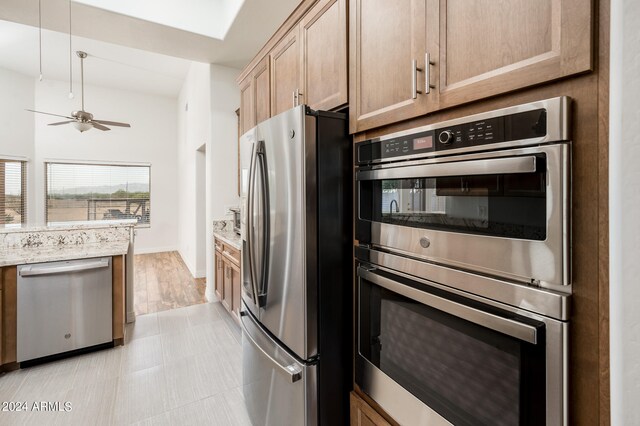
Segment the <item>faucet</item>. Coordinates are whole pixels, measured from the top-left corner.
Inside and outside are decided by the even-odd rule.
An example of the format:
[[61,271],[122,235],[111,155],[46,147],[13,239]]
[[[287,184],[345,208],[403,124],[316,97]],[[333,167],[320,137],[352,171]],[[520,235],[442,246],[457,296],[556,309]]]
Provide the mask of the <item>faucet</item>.
[[395,202],[396,207],[395,211],[396,213],[399,212],[399,208],[397,200],[393,199],[394,200],[391,200],[389,208],[389,212],[392,213],[393,211],[393,205]]

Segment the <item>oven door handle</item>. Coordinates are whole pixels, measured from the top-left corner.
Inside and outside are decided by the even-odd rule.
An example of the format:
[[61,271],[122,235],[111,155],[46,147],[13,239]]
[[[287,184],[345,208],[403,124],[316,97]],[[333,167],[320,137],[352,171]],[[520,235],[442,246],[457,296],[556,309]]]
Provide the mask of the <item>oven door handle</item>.
[[517,157],[495,158],[488,159],[414,165],[410,166],[385,168],[370,170],[358,171],[356,174],[356,180],[371,180],[394,179],[441,177],[454,176],[487,175],[499,174],[532,173],[537,171],[537,159],[535,155]]
[[473,323],[530,343],[537,344],[537,330],[535,327],[490,313],[434,295],[430,293],[421,291],[388,278],[382,276],[376,273],[359,266],[357,271],[358,276],[388,290],[401,295],[428,306],[441,311],[463,319]]

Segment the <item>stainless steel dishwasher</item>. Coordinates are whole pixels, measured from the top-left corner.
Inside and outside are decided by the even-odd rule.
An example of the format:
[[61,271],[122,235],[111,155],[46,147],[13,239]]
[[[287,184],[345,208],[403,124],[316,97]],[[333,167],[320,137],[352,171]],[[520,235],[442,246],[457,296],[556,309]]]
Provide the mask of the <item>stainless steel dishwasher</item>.
[[17,296],[17,362],[23,362],[112,342],[112,265],[110,257],[22,265],[18,267]]

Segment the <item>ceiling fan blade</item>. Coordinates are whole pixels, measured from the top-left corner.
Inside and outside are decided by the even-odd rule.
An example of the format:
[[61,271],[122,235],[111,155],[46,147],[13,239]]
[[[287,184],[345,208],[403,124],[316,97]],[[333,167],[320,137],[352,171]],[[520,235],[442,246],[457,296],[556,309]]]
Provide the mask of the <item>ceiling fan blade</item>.
[[47,124],[50,126],[56,126],[71,123],[75,122],[77,120],[69,120],[71,121],[66,121],[51,123]]
[[122,127],[131,127],[131,125],[127,123],[116,122],[112,121],[99,120],[93,119],[92,122],[95,122],[107,125]]
[[36,113],[43,114],[60,117],[71,119],[75,119],[73,117],[56,114],[44,112],[28,109],[25,110],[28,111]]
[[106,131],[112,130],[111,129],[107,127],[102,125],[95,122],[95,120],[92,120],[90,123],[93,127],[99,130]]

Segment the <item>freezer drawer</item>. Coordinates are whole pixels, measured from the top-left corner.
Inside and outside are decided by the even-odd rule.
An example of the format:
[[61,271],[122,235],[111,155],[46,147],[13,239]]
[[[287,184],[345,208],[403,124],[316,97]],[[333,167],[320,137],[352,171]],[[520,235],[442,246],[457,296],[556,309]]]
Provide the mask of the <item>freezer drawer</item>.
[[24,265],[18,267],[17,294],[17,361],[21,362],[110,342],[112,341],[112,266],[110,257]]
[[294,358],[262,330],[250,313],[244,311],[241,320],[243,331],[242,347],[243,353],[243,392],[249,415],[254,426],[307,425],[316,425],[318,421],[317,404],[317,366],[301,363]]

